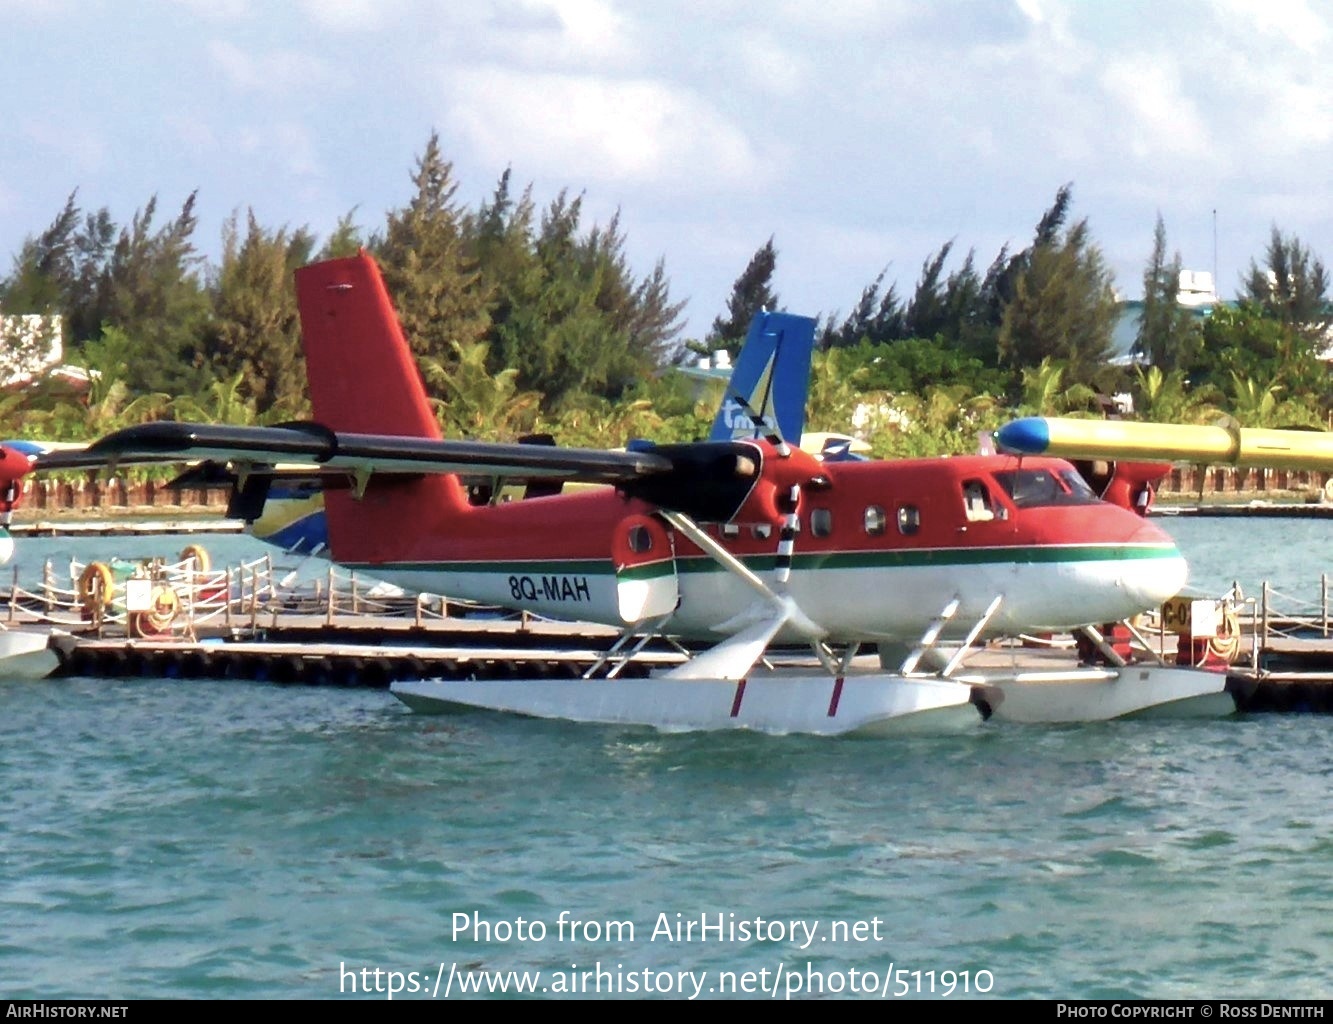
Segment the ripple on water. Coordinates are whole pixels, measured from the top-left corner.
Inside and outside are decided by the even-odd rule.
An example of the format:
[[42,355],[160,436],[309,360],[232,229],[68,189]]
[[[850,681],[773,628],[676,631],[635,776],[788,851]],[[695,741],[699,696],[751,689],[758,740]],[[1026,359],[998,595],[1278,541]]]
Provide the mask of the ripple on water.
[[[1333,936],[1323,884],[1333,848],[1333,808],[1326,796],[1333,737],[1326,718],[1275,715],[1204,723],[1135,722],[1057,729],[980,729],[976,735],[860,743],[744,735],[674,735],[487,716],[413,716],[387,693],[144,679],[111,682],[73,679],[35,685],[0,681],[0,913],[6,921],[0,976],[26,980],[5,993],[13,998],[326,998],[336,994],[340,962],[419,969],[442,959],[505,968],[615,959],[631,967],[759,970],[811,955],[782,944],[647,942],[659,914],[880,922],[881,942],[819,945],[820,964],[991,970],[997,996],[1095,998],[1312,997],[1329,994],[1322,965]],[[453,913],[495,918],[633,923],[637,934],[569,943],[451,944]]]

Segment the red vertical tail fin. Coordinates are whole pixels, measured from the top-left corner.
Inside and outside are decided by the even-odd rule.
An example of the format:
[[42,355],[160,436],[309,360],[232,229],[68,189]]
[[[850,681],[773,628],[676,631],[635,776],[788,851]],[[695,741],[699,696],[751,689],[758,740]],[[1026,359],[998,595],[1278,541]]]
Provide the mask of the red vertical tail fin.
[[[442,435],[413,355],[403,335],[396,313],[376,263],[363,251],[356,256],[312,264],[296,271],[296,288],[314,419],[335,431],[439,439]],[[387,475],[372,478],[360,500],[343,490],[327,490],[325,498],[331,553],[336,560],[355,564],[409,560],[420,555],[419,543],[450,514],[467,507],[459,480],[451,475],[433,475],[404,481]]]

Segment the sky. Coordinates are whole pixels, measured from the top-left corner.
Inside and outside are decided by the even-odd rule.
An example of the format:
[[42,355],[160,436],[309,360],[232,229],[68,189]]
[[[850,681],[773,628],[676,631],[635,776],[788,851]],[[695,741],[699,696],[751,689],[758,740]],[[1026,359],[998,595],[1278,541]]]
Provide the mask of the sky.
[[0,276],[7,275],[24,240],[49,226],[75,188],[84,210],[106,209],[123,226],[156,195],[161,225],[197,190],[197,248],[215,264],[226,220],[251,209],[265,227],[307,227],[323,240],[349,211],[367,233],[410,199],[413,166],[436,131],[467,209],[487,199],[505,170],[544,207],[563,190],[582,197],[585,229],[618,215],[636,277],[663,261],[674,301],[686,300],[684,337],[703,337],[753,254],[772,237],[778,256],[772,287],[787,311],[840,319],[881,272],[909,297],[925,260],[952,240],[955,270],[970,249],[982,273],[1004,245],[1021,250],[1062,184],[1073,186],[1072,218],[1086,220],[1123,297],[1138,298],[1158,216],[1187,269],[1216,272],[1219,294],[1230,299],[1277,227],[1328,259],[1333,228],[1333,84],[1333,7],[1299,0],[816,0],[457,0],[0,0]]

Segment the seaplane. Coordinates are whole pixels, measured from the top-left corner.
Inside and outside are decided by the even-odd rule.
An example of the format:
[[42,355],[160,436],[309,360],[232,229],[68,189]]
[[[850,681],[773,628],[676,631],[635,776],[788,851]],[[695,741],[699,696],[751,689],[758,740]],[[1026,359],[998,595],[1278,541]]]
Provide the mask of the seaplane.
[[[41,455],[53,451],[57,446],[22,440],[0,441],[0,566],[9,565],[14,553],[14,540],[9,531],[14,511],[23,499],[25,478],[34,471],[36,461]],[[49,630],[28,629],[0,623],[0,674],[13,676],[38,677],[46,675],[56,664],[56,656],[48,650]]]
[[[1107,664],[1055,669],[1012,664],[974,670],[964,665],[970,650],[989,637],[1077,629],[1128,619],[1179,593],[1188,569],[1170,537],[1134,510],[1100,500],[1065,459],[1001,454],[890,461],[824,459],[788,442],[779,426],[756,414],[749,437],[675,444],[631,443],[624,451],[444,439],[376,263],[364,253],[298,269],[296,284],[314,421],[265,428],[161,421],[123,429],[91,443],[86,453],[110,464],[170,459],[219,462],[235,474],[238,500],[259,506],[281,463],[317,473],[323,486],[330,555],[335,561],[402,587],[621,629],[620,639],[579,679],[445,679],[394,683],[392,692],[414,711],[489,710],[586,722],[652,726],[665,731],[743,729],[775,733],[875,735],[976,724],[991,717],[1028,721],[1081,721],[1169,708],[1235,709],[1222,674],[1159,664],[1128,664],[1103,640]],[[653,635],[701,646],[670,666],[635,662]],[[526,481],[525,497],[504,501],[504,481]],[[572,482],[604,486],[565,490]]]

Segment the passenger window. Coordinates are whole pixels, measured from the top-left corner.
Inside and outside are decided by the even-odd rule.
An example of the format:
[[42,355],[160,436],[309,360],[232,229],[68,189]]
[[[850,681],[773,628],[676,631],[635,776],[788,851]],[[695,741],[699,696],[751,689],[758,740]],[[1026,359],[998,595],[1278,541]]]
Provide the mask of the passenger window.
[[995,514],[990,495],[984,484],[978,480],[969,480],[964,483],[963,488],[965,513],[968,522],[978,522],[994,520]]
[[722,536],[729,538],[733,538],[739,536],[740,529],[739,526],[733,523],[726,523],[722,525]]
[[916,506],[908,505],[902,505],[898,507],[897,517],[899,532],[905,535],[912,535],[919,531],[920,524],[920,515],[919,510]]
[[832,531],[832,511],[828,509],[816,508],[811,513],[810,520],[811,532],[814,537],[828,537]]
[[752,536],[756,539],[768,539],[771,535],[772,529],[770,524],[766,523],[760,523],[752,526],[751,530]]
[[865,509],[864,518],[864,528],[867,535],[876,536],[883,534],[887,524],[887,517],[883,508],[878,506],[869,506]]

